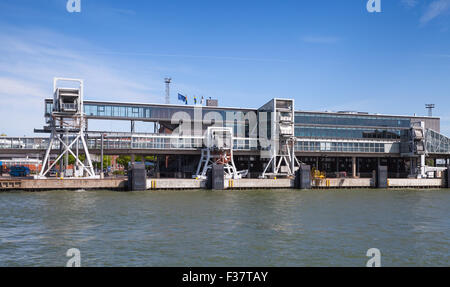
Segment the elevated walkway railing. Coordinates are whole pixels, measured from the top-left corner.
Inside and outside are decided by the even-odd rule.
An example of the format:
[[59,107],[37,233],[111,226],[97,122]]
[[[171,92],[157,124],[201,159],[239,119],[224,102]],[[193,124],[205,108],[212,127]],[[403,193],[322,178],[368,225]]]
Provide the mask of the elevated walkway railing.
[[[141,134],[137,135],[113,134],[104,138],[103,145],[104,149],[157,149],[180,150],[196,150],[203,147],[203,137],[182,137],[170,135],[147,135]],[[396,148],[390,149],[398,143],[390,141],[348,140],[341,140],[302,138],[298,138],[296,144],[296,151],[303,152],[358,152],[381,153],[393,153],[398,152]],[[49,139],[46,137],[0,137],[0,150],[44,150],[48,147]],[[426,129],[425,138],[425,143],[427,154],[450,154],[450,138],[430,129]],[[255,138],[234,138],[233,145],[233,150],[258,150],[258,140]],[[89,149],[101,149],[101,136],[90,136],[87,142]],[[55,143],[52,149],[59,149],[59,144]]]
[[[122,135],[120,136],[106,136],[103,140],[103,148],[107,150],[140,149],[152,149],[159,150],[163,149],[172,150],[196,150],[200,149],[204,146],[203,141],[204,137],[184,137],[176,136],[154,135],[141,135],[137,136],[131,135]],[[49,138],[37,137],[0,137],[0,150],[43,150],[47,149],[49,142]],[[233,150],[258,150],[257,139],[251,138],[233,138]],[[101,137],[88,137],[87,144],[89,149],[101,149],[102,145],[102,141]],[[56,150],[60,148],[59,143],[54,143],[52,148]]]

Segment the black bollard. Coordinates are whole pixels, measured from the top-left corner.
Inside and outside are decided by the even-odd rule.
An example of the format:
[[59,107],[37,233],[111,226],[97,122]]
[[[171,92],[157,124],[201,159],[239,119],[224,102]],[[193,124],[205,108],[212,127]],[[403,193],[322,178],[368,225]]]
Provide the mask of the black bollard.
[[295,175],[295,183],[294,185],[296,189],[311,189],[311,166],[307,165],[300,165],[300,166]]
[[378,168],[376,178],[376,187],[380,189],[384,189],[388,188],[388,167],[386,166],[378,166]]
[[141,191],[146,190],[147,185],[146,182],[147,181],[146,174],[145,163],[135,162],[130,165],[128,172],[128,190],[131,191]]
[[447,168],[446,173],[446,187],[449,188],[450,188],[450,164]]
[[224,185],[224,174],[225,176],[224,170],[224,166],[222,165],[217,164],[213,164],[211,172],[209,173],[208,180],[208,188],[212,189],[213,190],[224,190],[225,186]]

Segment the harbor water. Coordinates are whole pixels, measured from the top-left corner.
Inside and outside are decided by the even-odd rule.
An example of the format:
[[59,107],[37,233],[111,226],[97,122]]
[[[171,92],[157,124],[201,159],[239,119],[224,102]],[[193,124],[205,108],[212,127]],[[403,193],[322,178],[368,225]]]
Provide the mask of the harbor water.
[[65,256],[68,249],[78,248],[82,266],[338,266],[365,266],[369,259],[366,255],[368,249],[377,248],[381,251],[381,266],[450,266],[450,190],[316,190],[306,191],[280,190],[215,192],[207,191],[116,192],[110,191],[52,191],[35,193],[17,192],[0,193],[0,266],[65,266],[69,258]]

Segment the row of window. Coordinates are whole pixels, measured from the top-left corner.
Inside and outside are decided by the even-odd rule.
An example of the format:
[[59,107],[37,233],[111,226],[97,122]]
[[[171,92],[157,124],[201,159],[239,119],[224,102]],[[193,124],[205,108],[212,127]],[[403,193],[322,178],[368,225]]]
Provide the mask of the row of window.
[[340,142],[309,142],[296,142],[296,150],[302,152],[350,152],[373,153],[385,153],[385,144],[381,143],[374,143]]
[[[177,112],[185,112],[193,118],[193,109],[191,108],[143,107],[103,105],[91,104],[85,104],[84,107],[86,115],[91,116],[95,116],[150,119],[169,119]],[[341,128],[302,126],[296,126],[295,131],[295,136],[300,137],[325,138],[385,139],[399,139],[401,134],[401,129]],[[345,115],[334,115],[308,114],[296,113],[296,123],[315,124],[345,125],[364,126],[376,126],[405,127],[410,125],[410,119],[399,119],[376,117],[369,117]],[[204,109],[202,113],[217,112],[226,120],[226,111],[209,109]],[[266,120],[267,122],[267,137],[271,138],[271,118],[269,115]],[[52,109],[52,103],[46,103],[46,112],[49,113]],[[245,136],[249,137],[249,126],[245,123]],[[238,128],[235,122],[234,130],[236,136]]]
[[340,128],[318,127],[308,127],[302,126],[295,128],[295,136],[300,137],[325,138],[353,138],[364,139],[368,138],[373,139],[399,139],[401,134],[401,130],[391,129],[374,129],[352,128]]
[[332,114],[328,115],[324,114],[313,114],[297,112],[295,115],[295,124],[311,124],[326,125],[359,126],[389,127],[404,127],[402,128],[410,127],[411,122],[410,119],[400,118],[395,118],[376,116],[364,116],[340,115]]
[[[388,118],[390,117],[339,115],[333,114],[329,115],[323,114],[314,114],[295,112],[295,124],[302,124],[334,125],[351,126],[363,126],[386,127],[400,127],[405,128],[410,127],[411,122],[410,119],[400,118]],[[169,119],[177,112],[185,112],[193,118],[193,108],[147,107],[120,106],[91,104],[84,104],[85,112],[88,116],[126,117],[127,118],[152,118]],[[216,112],[220,114],[225,121],[227,111],[221,110],[207,109],[203,108],[203,113],[212,112]],[[48,102],[46,104],[46,114],[51,113],[53,104]]]
[[149,108],[130,107],[122,106],[107,106],[89,105],[85,104],[84,107],[85,114],[89,116],[100,116],[113,117],[136,118],[151,118],[151,112]]
[[[125,106],[108,105],[88,104],[84,104],[84,111],[87,116],[102,117],[138,118],[147,119],[159,119],[170,120],[177,112],[183,112],[189,115],[191,120],[194,120],[194,109],[190,108],[168,107],[147,107]],[[210,115],[211,119],[214,120],[217,114],[222,121],[230,120],[234,120],[235,111],[228,111],[202,107],[202,117],[209,113],[215,113]],[[50,114],[53,108],[53,104],[48,102],[46,104],[46,114]]]

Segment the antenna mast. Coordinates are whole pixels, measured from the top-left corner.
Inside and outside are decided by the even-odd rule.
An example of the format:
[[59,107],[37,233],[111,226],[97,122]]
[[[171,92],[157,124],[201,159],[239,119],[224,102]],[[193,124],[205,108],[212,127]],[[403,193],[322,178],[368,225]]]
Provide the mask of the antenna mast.
[[166,91],[164,92],[166,92],[165,99],[165,104],[170,104],[170,84],[172,80],[171,78],[165,78]]
[[428,108],[428,116],[431,117],[433,116],[433,109],[435,108],[435,104],[426,104],[425,106],[427,110]]

